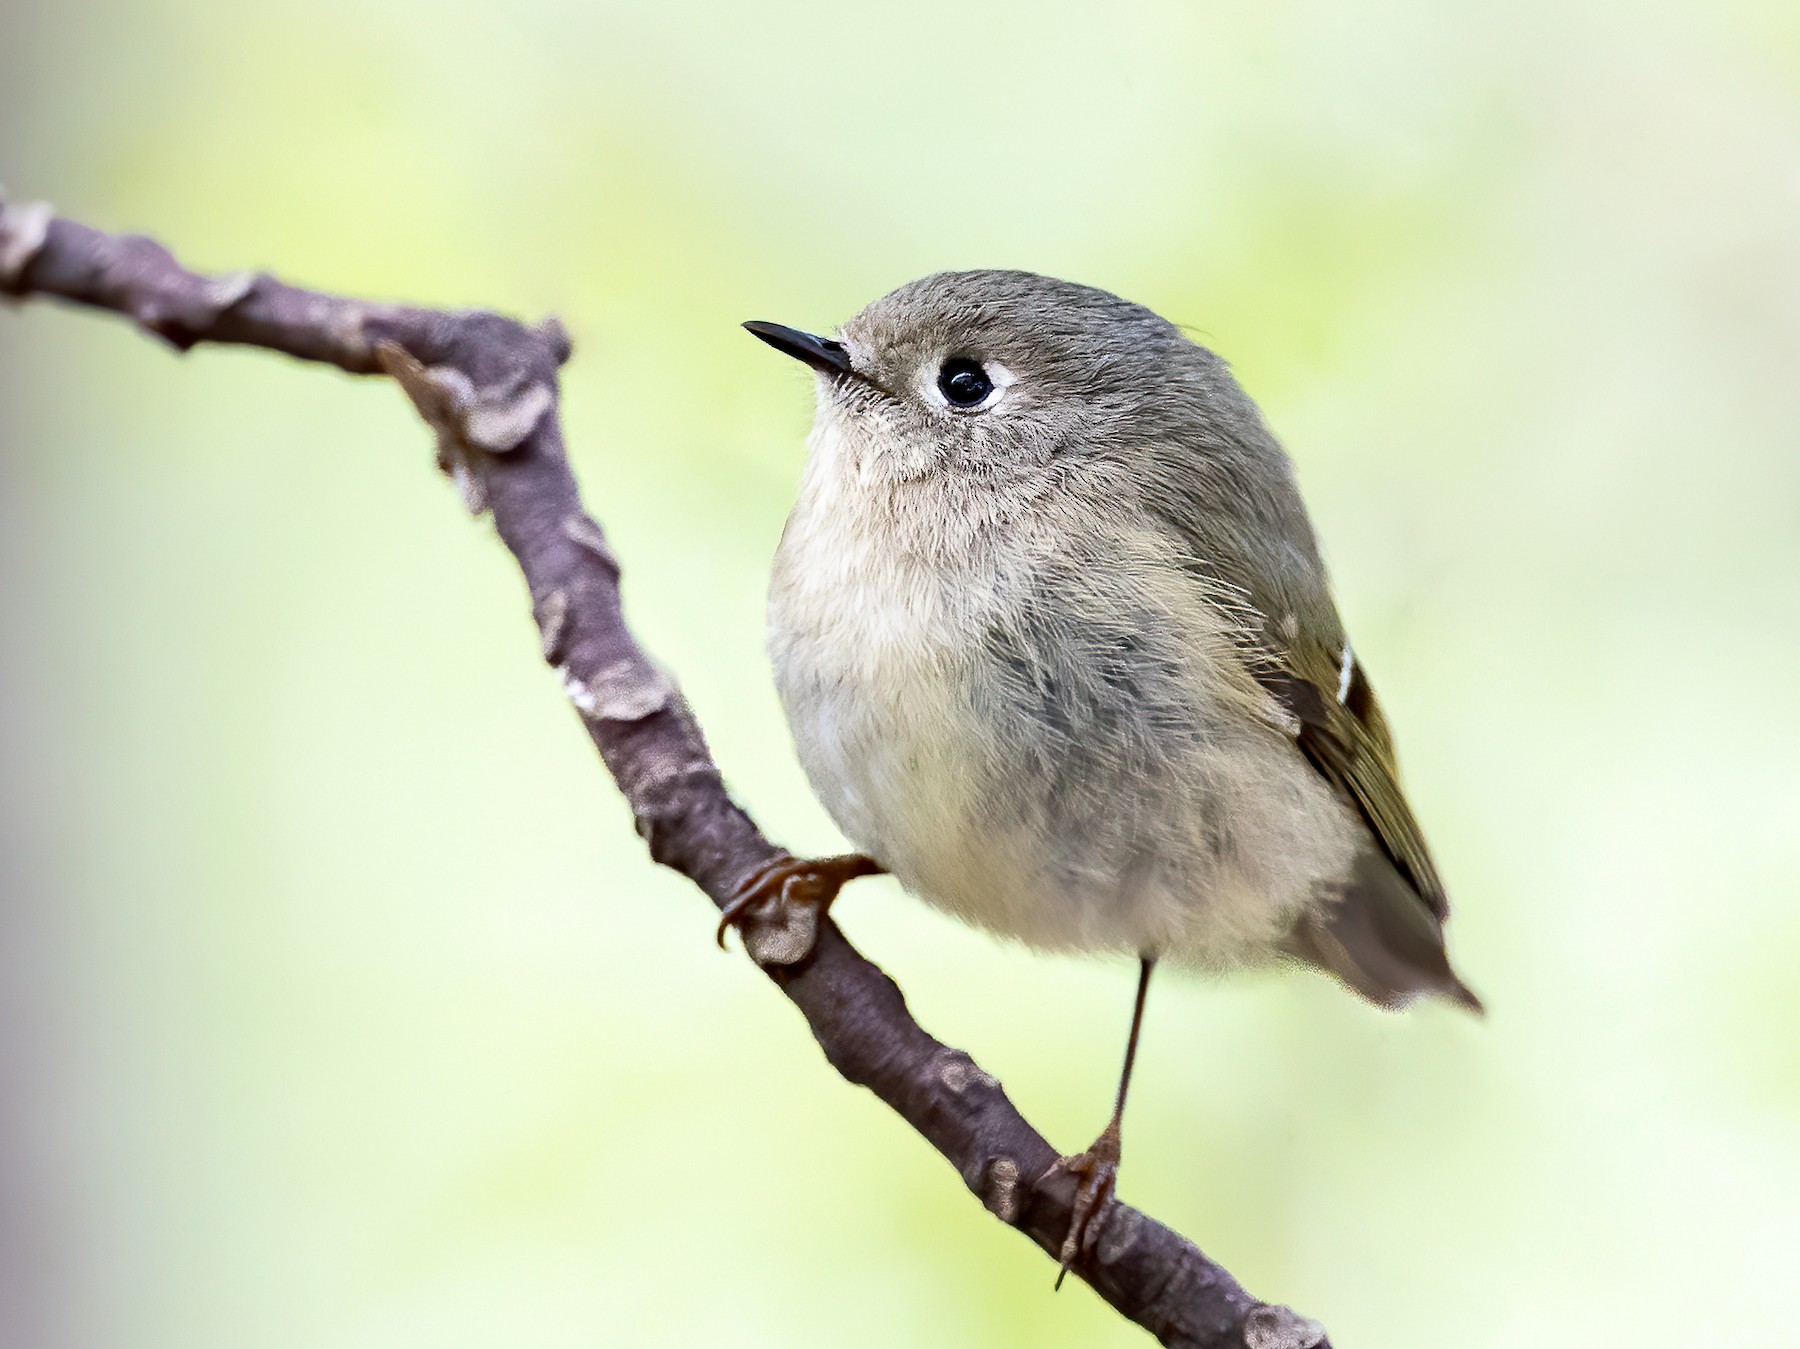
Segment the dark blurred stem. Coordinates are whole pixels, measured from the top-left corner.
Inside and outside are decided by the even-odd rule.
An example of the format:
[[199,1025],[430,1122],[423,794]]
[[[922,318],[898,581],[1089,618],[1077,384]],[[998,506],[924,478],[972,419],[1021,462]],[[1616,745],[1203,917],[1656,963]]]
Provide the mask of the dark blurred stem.
[[[446,311],[378,304],[304,290],[249,272],[209,278],[186,270],[161,246],[143,237],[111,235],[55,216],[43,205],[0,203],[0,295],[46,297],[119,313],[181,351],[201,342],[247,344],[363,374],[387,373],[399,382],[436,435],[439,465],[456,480],[473,512],[487,512],[527,582],[545,660],[556,670],[586,732],[625,796],[654,859],[685,874],[720,907],[741,881],[779,853],[728,795],[698,728],[672,684],[648,659],[622,621],[618,568],[599,526],[584,510],[565,455],[558,411],[558,370],[570,355],[568,339],[554,319],[534,327],[485,311]],[[766,974],[800,1008],[830,1063],[850,1081],[867,1087],[940,1151],[989,1210],[1054,1255],[1068,1226],[1076,1182],[1063,1174],[1039,1184],[1058,1155],[969,1056],[936,1040],[911,1019],[898,987],[826,922],[818,933],[748,932]],[[1186,1239],[1134,1209],[1116,1204],[1101,1216],[1105,1230],[1073,1267],[1108,1303],[1170,1345],[1194,1349],[1310,1349],[1328,1344],[1321,1328],[1282,1307],[1260,1303]],[[696,923],[695,941],[708,941],[709,927]],[[799,964],[777,964],[813,946]]]

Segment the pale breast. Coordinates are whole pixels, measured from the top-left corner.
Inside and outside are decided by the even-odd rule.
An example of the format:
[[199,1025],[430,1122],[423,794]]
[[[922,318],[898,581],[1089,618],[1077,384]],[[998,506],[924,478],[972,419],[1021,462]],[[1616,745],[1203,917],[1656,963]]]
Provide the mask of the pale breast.
[[804,497],[784,535],[770,589],[768,645],[779,691],[803,766],[822,801],[846,836],[927,897],[944,888],[937,878],[971,847],[975,815],[969,799],[976,783],[991,772],[983,728],[971,720],[976,657],[966,636],[983,611],[1000,602],[980,558],[967,556],[948,574],[887,541],[875,547],[859,513],[807,509]]
[[871,518],[879,497],[836,495],[827,484],[802,493],[777,557],[770,595],[769,649],[798,752],[814,788],[848,839],[889,868],[910,891],[979,925],[1043,948],[1161,952],[1206,967],[1240,963],[1266,955],[1320,886],[1348,865],[1350,829],[1292,747],[1245,703],[1261,696],[1231,655],[1230,620],[1209,604],[1176,559],[1159,557],[1157,540],[1121,529],[1117,537],[1068,539],[1060,549],[990,531],[947,539],[940,511],[922,528],[902,517]]

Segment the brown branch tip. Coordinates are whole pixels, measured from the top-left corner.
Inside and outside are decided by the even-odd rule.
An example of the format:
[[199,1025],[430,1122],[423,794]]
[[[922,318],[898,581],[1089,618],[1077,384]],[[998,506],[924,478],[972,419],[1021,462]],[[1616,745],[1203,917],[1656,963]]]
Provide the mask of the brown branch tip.
[[[728,795],[706,744],[675,688],[639,647],[620,614],[619,567],[600,527],[583,507],[565,453],[558,411],[558,369],[571,356],[569,338],[555,319],[533,327],[486,311],[446,311],[372,303],[297,288],[255,272],[208,277],[188,271],[162,246],[144,237],[112,235],[57,216],[43,203],[13,205],[0,198],[0,295],[49,298],[120,313],[181,351],[202,342],[250,345],[397,381],[436,436],[438,461],[474,514],[488,513],[528,584],[544,659],[554,668],[584,727],[625,797],[654,860],[683,873],[720,907],[742,880],[782,855]],[[896,985],[825,920],[814,932],[803,916],[749,925],[748,948],[772,981],[801,1010],[830,1063],[845,1079],[868,1088],[940,1151],[989,1211],[1055,1256],[1070,1220],[1075,1180],[1048,1174],[1057,1153],[968,1055],[933,1038],[913,1020]],[[1193,1349],[1330,1349],[1323,1328],[1285,1308],[1259,1302],[1188,1240],[1137,1210],[1114,1202],[1073,1270],[1113,1307],[1169,1345]]]

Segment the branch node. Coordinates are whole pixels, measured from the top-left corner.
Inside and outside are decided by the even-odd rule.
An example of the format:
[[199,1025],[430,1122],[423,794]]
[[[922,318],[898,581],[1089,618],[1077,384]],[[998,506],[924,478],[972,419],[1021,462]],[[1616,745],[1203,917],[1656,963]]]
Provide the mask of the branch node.
[[0,193],[0,288],[13,293],[21,288],[25,270],[45,244],[54,215],[54,208],[47,202],[39,200],[9,207]]
[[586,718],[603,722],[632,722],[642,720],[669,707],[671,690],[667,681],[647,665],[627,658],[618,660],[583,679],[566,664],[557,667],[565,693]]
[[809,904],[781,904],[772,917],[759,913],[742,931],[746,951],[759,967],[796,965],[808,957],[817,947],[822,912],[817,906]]
[[538,382],[527,382],[522,376],[508,385],[478,392],[462,416],[461,430],[466,441],[475,448],[493,454],[504,454],[518,449],[532,433],[556,401],[552,387]]
[[253,270],[240,270],[207,278],[202,288],[202,296],[210,311],[210,316],[215,320],[229,312],[251,295],[263,277]]
[[962,1050],[946,1047],[939,1056],[938,1077],[947,1089],[958,1095],[965,1093],[972,1085],[985,1090],[997,1088],[999,1081],[977,1065],[969,1054]]
[[555,315],[549,315],[537,323],[533,330],[546,345],[559,368],[567,363],[573,354],[573,341],[561,319]]
[[[318,327],[328,335],[336,350],[336,359],[347,368],[364,372],[371,350],[370,337],[365,324],[366,314],[361,306],[328,306],[319,316]],[[258,275],[259,282],[264,278]]]
[[426,367],[396,343],[384,340],[377,345],[377,360],[382,370],[397,381],[437,438],[436,461],[438,468],[453,480],[468,514],[478,517],[487,509],[488,499],[480,478],[469,459],[469,451],[463,436],[464,413],[474,399],[473,385],[465,374],[451,366]]
[[1001,1155],[990,1158],[980,1185],[976,1187],[984,1206],[1000,1220],[1010,1226],[1016,1225],[1023,1211],[1023,1202],[1020,1190],[1020,1168],[1018,1162],[1010,1156]]
[[558,665],[562,654],[562,644],[566,629],[569,604],[568,592],[559,588],[546,595],[537,609],[536,617],[539,625],[543,660],[552,665]]
[[594,519],[584,513],[577,512],[568,516],[564,521],[562,527],[564,535],[577,545],[598,558],[615,578],[619,575],[619,565],[602,529]]
[[1326,1343],[1326,1330],[1320,1323],[1304,1317],[1281,1305],[1261,1304],[1252,1309],[1246,1317],[1243,1326],[1243,1337],[1247,1349],[1314,1349]]

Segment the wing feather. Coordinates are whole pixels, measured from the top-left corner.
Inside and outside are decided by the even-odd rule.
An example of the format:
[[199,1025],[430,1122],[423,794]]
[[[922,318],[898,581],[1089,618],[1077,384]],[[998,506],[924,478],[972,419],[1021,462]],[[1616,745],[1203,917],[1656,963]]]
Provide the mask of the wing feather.
[[1172,394],[1167,407],[1144,427],[1152,466],[1138,476],[1145,508],[1170,534],[1209,593],[1228,596],[1224,610],[1238,624],[1244,660],[1281,715],[1269,718],[1293,738],[1297,749],[1366,826],[1368,841],[1339,885],[1338,901],[1301,921],[1290,938],[1295,954],[1319,964],[1377,1003],[1399,1005],[1422,993],[1442,993],[1477,1011],[1481,1005],[1449,968],[1441,931],[1448,909],[1444,888],[1400,784],[1391,734],[1366,675],[1350,651],[1289,461],[1251,402],[1208,353]]
[[1361,664],[1350,655],[1350,675],[1342,701],[1293,668],[1299,661],[1270,660],[1260,652],[1251,665],[1261,683],[1296,725],[1295,742],[1315,769],[1356,808],[1379,848],[1440,922],[1448,915],[1447,898],[1418,824],[1400,786],[1391,735]]

